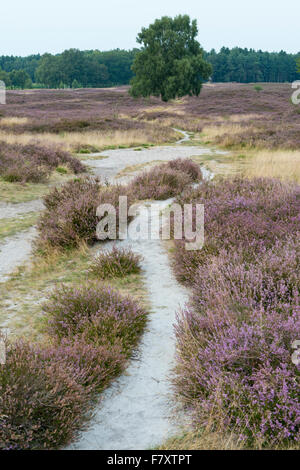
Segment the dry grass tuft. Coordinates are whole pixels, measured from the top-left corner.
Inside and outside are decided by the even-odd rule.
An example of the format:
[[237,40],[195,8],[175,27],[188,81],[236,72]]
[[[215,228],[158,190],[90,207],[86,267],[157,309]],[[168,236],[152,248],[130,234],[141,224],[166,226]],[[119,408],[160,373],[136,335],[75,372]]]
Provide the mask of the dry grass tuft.
[[92,147],[99,150],[109,147],[116,147],[120,146],[131,147],[147,144],[156,143],[163,143],[176,138],[176,133],[171,130],[162,129],[160,130],[154,128],[145,130],[139,129],[134,129],[110,131],[102,131],[72,132],[68,132],[59,134],[49,133],[37,133],[33,134],[29,132],[25,132],[21,134],[8,133],[0,130],[0,139],[10,144],[21,144],[25,145],[30,143],[34,139],[44,144],[61,144],[65,150],[72,151],[77,151],[85,147]]
[[246,160],[242,170],[242,174],[248,177],[274,177],[286,180],[294,181],[300,184],[300,151],[274,151],[262,150],[254,154]]
[[28,123],[29,121],[30,120],[26,117],[5,117],[0,119],[0,126],[11,127],[17,126],[21,126]]

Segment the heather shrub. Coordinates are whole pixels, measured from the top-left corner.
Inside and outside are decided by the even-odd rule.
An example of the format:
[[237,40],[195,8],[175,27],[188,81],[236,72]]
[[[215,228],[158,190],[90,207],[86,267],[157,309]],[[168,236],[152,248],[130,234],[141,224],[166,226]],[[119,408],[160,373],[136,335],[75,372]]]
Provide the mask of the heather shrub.
[[52,145],[50,146],[43,145],[37,142],[33,142],[26,145],[20,146],[19,147],[22,154],[31,159],[34,163],[46,166],[51,169],[55,169],[61,165],[67,165],[73,173],[78,174],[86,171],[86,167],[77,159],[64,150],[57,146]]
[[136,254],[130,249],[119,249],[114,246],[112,250],[99,252],[95,258],[91,266],[90,271],[91,273],[100,279],[106,279],[113,278],[124,277],[131,274],[138,274],[141,270],[140,264],[141,256]]
[[167,199],[181,193],[187,185],[200,180],[202,176],[199,166],[188,159],[177,159],[161,165],[156,166],[149,170],[135,177],[131,184],[128,186],[130,191],[136,199],[151,199],[160,200]]
[[0,389],[1,393],[0,408],[0,449],[41,449],[46,448],[50,449],[67,442],[81,423],[81,418],[86,399],[83,387],[76,382],[76,377],[69,374],[61,364],[45,361],[40,350],[26,343],[20,342],[10,346],[8,351],[6,364],[0,367]]
[[177,278],[182,282],[192,282],[199,264],[206,264],[212,255],[217,255],[222,249],[229,250],[241,247],[244,259],[250,261],[255,254],[261,250],[270,247],[279,239],[283,240],[289,235],[299,230],[300,195],[300,186],[284,183],[277,180],[260,178],[251,180],[240,178],[230,180],[226,179],[216,182],[203,182],[197,189],[188,189],[176,199],[179,204],[190,203],[205,204],[205,243],[203,249],[198,251],[185,251],[185,240],[175,240],[176,248],[174,258],[174,265]]
[[239,323],[231,321],[224,316],[220,325],[209,310],[202,316],[192,310],[186,311],[177,323],[177,374],[175,382],[180,398],[193,411],[194,423],[199,429],[210,421],[221,422],[232,430],[250,446],[278,446],[299,441],[300,408],[299,399],[299,368],[291,362],[291,342],[299,335],[300,321],[299,306],[289,317],[267,312],[263,317],[257,311]]
[[171,161],[167,163],[167,166],[180,172],[188,174],[193,182],[197,182],[201,180],[202,180],[202,173],[200,168],[198,164],[194,163],[191,159],[185,158],[187,159],[178,158],[176,159]]
[[300,409],[299,394],[300,366],[295,366],[291,361],[292,342],[300,336],[300,278],[299,261],[300,247],[295,237],[286,243],[279,242],[252,263],[246,264],[238,254],[231,256],[227,253],[213,259],[207,267],[200,266],[193,287],[193,295],[188,307],[181,315],[176,326],[177,346],[177,372],[175,383],[181,399],[193,409],[196,426],[201,426],[213,417],[233,429],[247,445],[266,446],[284,445],[300,439]]
[[40,183],[45,182],[48,178],[50,173],[48,168],[40,165],[38,166],[33,165],[32,163],[21,158],[14,160],[3,160],[0,163],[0,173],[4,181],[11,182],[20,182],[24,183],[28,182],[35,183]]
[[38,143],[32,143],[24,145],[18,144],[8,144],[1,141],[0,148],[0,174],[5,181],[14,182],[33,182],[31,183],[43,182],[49,177],[52,171],[62,165],[66,166],[75,173],[85,172],[85,168],[80,161],[58,147],[42,145]]
[[67,444],[70,440],[75,438],[78,431],[89,417],[95,393],[101,391],[120,370],[124,359],[120,346],[95,346],[84,342],[81,338],[63,339],[60,344],[52,347],[40,348],[21,342],[9,346],[6,363],[0,370],[0,389],[1,393],[0,408],[0,449],[52,449]]
[[292,342],[300,337],[300,247],[299,243],[300,225],[300,186],[282,183],[276,180],[262,179],[249,180],[235,179],[215,183],[205,182],[199,188],[187,191],[178,198],[178,203],[197,202],[205,204],[205,244],[202,250],[194,252],[185,251],[182,241],[176,241],[174,266],[178,278],[192,287],[192,295],[186,308],[179,316],[176,326],[177,348],[177,363],[174,383],[179,397],[193,413],[195,427],[200,428],[212,423],[224,425],[224,431],[231,431],[248,446],[259,447],[283,447],[300,441],[300,413],[299,390],[300,367],[292,363]]
[[221,251],[219,256],[212,256],[207,264],[199,266],[194,277],[193,294],[191,298],[191,304],[201,313],[208,303],[210,307],[216,308],[215,316],[221,319],[226,314],[228,317],[228,311],[223,312],[222,307],[228,304],[232,305],[232,313],[234,321],[238,321],[246,312],[249,316],[253,310],[268,311],[276,307],[276,311],[287,314],[293,306],[297,306],[300,299],[300,276],[299,272],[300,254],[300,246],[298,242],[299,232],[292,237],[288,237],[284,242],[277,240],[271,248],[262,250],[254,256],[251,262],[245,261],[241,250],[231,252]]
[[53,292],[50,299],[44,306],[44,310],[49,318],[49,329],[50,333],[60,339],[74,337],[83,337],[86,343],[97,345],[105,345],[108,343],[112,345],[121,345],[123,354],[130,354],[144,328],[146,320],[146,313],[137,303],[128,297],[124,297],[115,291],[100,284],[96,285],[84,286],[80,288],[66,287],[59,288]]
[[107,187],[100,184],[98,180],[91,178],[81,178],[65,184],[59,189],[55,188],[50,194],[46,196],[44,201],[46,209],[40,219],[38,226],[39,234],[38,247],[42,248],[47,246],[68,248],[77,246],[83,241],[88,243],[92,243],[97,240],[96,235],[96,228],[99,221],[96,212],[99,205],[105,203],[110,203],[116,208],[117,224],[118,226],[118,212],[119,196],[126,194],[126,188],[119,186],[111,186]]

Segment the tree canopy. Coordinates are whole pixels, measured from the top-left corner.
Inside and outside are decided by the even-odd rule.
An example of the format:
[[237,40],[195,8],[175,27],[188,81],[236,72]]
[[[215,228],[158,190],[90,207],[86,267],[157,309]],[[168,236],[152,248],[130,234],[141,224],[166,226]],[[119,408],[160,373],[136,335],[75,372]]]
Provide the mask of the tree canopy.
[[296,80],[296,55],[291,54],[281,51],[279,53],[258,51],[251,49],[234,47],[232,50],[223,46],[218,54],[214,49],[204,55],[207,61],[211,63],[213,67],[212,81],[217,82],[239,82],[243,83],[256,82],[291,82]]
[[131,81],[130,94],[135,97],[142,96],[146,97],[151,95],[160,96],[165,101],[186,95],[199,95],[203,81],[208,79],[212,72],[211,66],[203,58],[203,50],[196,39],[198,32],[196,20],[191,21],[189,15],[178,15],[174,19],[166,16],[156,21],[147,28],[142,29],[137,38],[137,42],[142,45],[142,49],[136,54],[132,68],[135,75]]
[[[135,49],[129,51],[117,49],[109,51],[90,50],[86,51],[80,51],[76,49],[69,49],[60,54],[31,55],[26,57],[10,56],[0,56],[0,80],[4,81],[8,88],[30,88],[33,81],[33,86],[54,88],[65,87],[105,87],[119,85],[128,85],[133,76],[132,66],[135,57],[139,50]],[[213,69],[211,77],[213,82],[239,82],[243,83],[256,82],[292,82],[299,79],[300,67],[300,54],[289,54],[283,51],[277,52],[268,52],[236,47],[232,49],[222,47],[220,51],[202,52],[204,60],[212,65]],[[173,81],[177,81],[174,86],[180,85],[183,90],[185,83],[184,79],[189,77],[188,72],[189,68],[187,64],[179,61],[175,63],[180,71],[180,63],[184,73],[178,73]],[[162,56],[157,57],[145,63],[151,74],[154,61],[158,63]],[[142,70],[145,65],[140,58]],[[146,81],[148,78],[148,72],[144,74]],[[182,49],[181,40],[177,46]],[[182,87],[179,76],[183,82]],[[169,55],[172,58],[171,51]]]

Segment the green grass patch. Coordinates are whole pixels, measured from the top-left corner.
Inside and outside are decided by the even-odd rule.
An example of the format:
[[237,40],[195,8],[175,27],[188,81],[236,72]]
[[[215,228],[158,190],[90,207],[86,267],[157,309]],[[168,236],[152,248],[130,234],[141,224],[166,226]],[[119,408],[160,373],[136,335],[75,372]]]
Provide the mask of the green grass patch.
[[30,213],[20,216],[16,218],[4,218],[0,219],[0,240],[14,235],[19,232],[28,229],[33,226],[36,222],[38,218],[38,213],[34,212],[30,212]]
[[54,172],[47,183],[13,183],[5,181],[0,177],[0,202],[20,203],[42,198],[49,192],[50,188],[56,185],[60,185],[66,181],[74,178],[74,175],[66,174],[62,174],[58,172]]

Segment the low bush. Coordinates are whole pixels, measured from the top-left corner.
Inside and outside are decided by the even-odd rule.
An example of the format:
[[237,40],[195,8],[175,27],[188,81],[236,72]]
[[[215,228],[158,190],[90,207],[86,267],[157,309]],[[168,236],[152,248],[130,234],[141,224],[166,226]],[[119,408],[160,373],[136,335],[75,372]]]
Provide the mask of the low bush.
[[76,437],[77,433],[88,417],[95,393],[103,389],[111,379],[115,375],[120,371],[124,358],[120,347],[116,346],[106,347],[95,346],[85,343],[80,337],[75,340],[66,339],[53,347],[41,348],[20,341],[8,347],[6,364],[1,367],[0,376],[0,450],[21,449],[53,449],[67,444]]
[[60,147],[48,146],[33,142],[25,145],[17,144],[8,144],[2,141],[0,144],[0,174],[4,180],[11,182],[44,182],[50,176],[51,172],[62,165],[67,166],[75,174],[84,172],[86,169],[79,160],[72,156],[67,152],[63,151]]
[[210,182],[203,182],[197,189],[187,189],[182,195],[177,198],[177,202],[182,205],[186,203],[205,204],[205,243],[203,249],[196,251],[185,251],[185,240],[175,240],[176,249],[174,259],[174,265],[177,278],[182,282],[192,283],[198,266],[207,262],[211,255],[217,255],[221,249],[232,250],[241,247],[245,260],[251,260],[252,256],[261,250],[270,247],[279,239],[283,239],[299,230],[300,194],[300,186],[293,184],[281,182],[275,179],[269,179],[259,178],[251,180],[240,178],[235,178],[231,180],[221,179],[218,183]]
[[177,159],[164,164],[153,167],[151,170],[143,172],[143,173],[135,177],[131,184],[129,185],[130,191],[136,199],[151,199],[160,200],[167,199],[181,193],[187,185],[200,180],[202,177],[201,171],[198,165],[188,159]]
[[141,256],[136,254],[130,249],[119,249],[114,246],[111,251],[103,251],[98,253],[93,262],[90,269],[91,273],[100,279],[106,279],[113,278],[124,277],[131,274],[138,274],[141,270],[140,264]]
[[39,237],[37,244],[40,249],[48,246],[68,248],[78,246],[83,241],[88,243],[92,243],[97,240],[96,235],[96,228],[99,220],[96,214],[97,208],[100,204],[109,203],[113,205],[116,209],[117,221],[118,226],[118,216],[119,196],[126,195],[126,188],[119,186],[108,186],[102,185],[98,180],[91,178],[80,178],[65,184],[59,189],[55,188],[50,194],[46,196],[44,201],[46,209],[42,215],[38,225]]
[[279,243],[249,264],[244,263],[239,255],[222,254],[205,267],[199,267],[193,288],[193,296],[188,308],[179,320],[176,328],[178,361],[176,383],[180,395],[186,403],[193,405],[195,422],[200,427],[207,423],[214,413],[218,420],[233,429],[246,444],[259,447],[289,444],[300,440],[300,410],[299,393],[300,366],[295,366],[291,360],[292,344],[300,335],[300,250],[299,243],[296,239]]
[[146,312],[128,297],[123,297],[115,291],[100,284],[91,286],[84,286],[80,288],[64,287],[57,289],[52,295],[49,301],[44,305],[44,309],[49,319],[49,330],[51,334],[61,339],[65,337],[83,337],[86,342],[91,344],[104,345],[108,343],[113,345],[117,344],[122,346],[122,351],[129,354],[136,343],[145,325],[146,319]]
[[167,163],[167,166],[178,171],[189,175],[192,181],[195,182],[202,180],[202,173],[200,168],[198,164],[194,163],[191,159],[185,158],[187,159],[178,158]]
[[97,394],[105,388],[113,378],[123,370],[127,359],[131,356],[146,322],[146,312],[129,298],[121,296],[116,292],[99,284],[92,287],[85,286],[78,289],[71,287],[63,287],[53,292],[43,309],[49,316],[49,331],[52,345],[43,347],[35,346],[23,341],[7,344],[7,353],[6,362],[0,369],[0,450],[16,449],[54,449],[66,445],[77,436],[78,432],[90,416]]
[[8,352],[6,364],[1,367],[0,380],[1,397],[0,406],[0,449],[35,449],[52,448],[59,444],[67,441],[79,424],[82,411],[85,404],[85,395],[83,389],[76,381],[76,377],[72,376],[59,364],[43,360],[41,352],[36,348],[26,343],[20,342],[10,347]]

